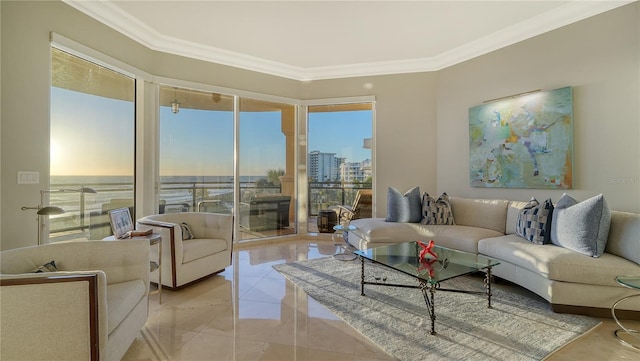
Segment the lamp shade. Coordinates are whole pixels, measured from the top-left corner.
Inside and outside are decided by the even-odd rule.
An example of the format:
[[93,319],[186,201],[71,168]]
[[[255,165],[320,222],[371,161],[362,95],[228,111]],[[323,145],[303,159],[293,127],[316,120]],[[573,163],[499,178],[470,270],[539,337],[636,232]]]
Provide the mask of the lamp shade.
[[53,215],[62,214],[66,212],[62,209],[62,208],[54,206],[45,206],[47,207],[40,208],[37,212],[38,215]]

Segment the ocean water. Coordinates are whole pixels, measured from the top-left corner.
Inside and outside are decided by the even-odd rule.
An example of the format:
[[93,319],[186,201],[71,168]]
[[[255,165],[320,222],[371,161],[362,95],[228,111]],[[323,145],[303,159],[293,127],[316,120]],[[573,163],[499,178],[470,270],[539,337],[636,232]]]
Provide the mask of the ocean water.
[[[82,185],[86,186],[95,185],[122,184],[132,184],[134,177],[132,176],[51,176],[51,180],[52,190],[54,185]],[[233,176],[160,176],[161,183],[205,183],[232,182],[234,178]],[[265,176],[240,176],[240,183],[253,182]]]
[[[52,176],[50,188],[53,192],[46,194],[49,201],[44,203],[61,207],[65,210],[65,214],[57,217],[68,217],[74,214],[79,215],[81,208],[81,194],[77,192],[55,192],[60,189],[71,190],[77,190],[84,186],[95,189],[97,193],[84,192],[84,207],[85,213],[102,209],[102,205],[114,199],[133,199],[134,195],[133,176]],[[160,176],[161,188],[159,198],[170,205],[179,205],[187,203],[191,206],[201,200],[227,194],[233,191],[233,176]],[[264,176],[240,176],[241,187],[251,188],[255,186],[255,182]]]

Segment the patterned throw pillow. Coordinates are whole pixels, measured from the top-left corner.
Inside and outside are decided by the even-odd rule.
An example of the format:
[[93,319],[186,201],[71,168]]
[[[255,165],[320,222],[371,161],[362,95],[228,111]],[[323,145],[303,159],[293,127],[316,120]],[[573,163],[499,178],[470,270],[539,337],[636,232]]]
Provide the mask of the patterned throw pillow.
[[387,197],[387,216],[385,220],[387,222],[417,223],[421,221],[422,217],[421,212],[421,206],[420,191],[419,187],[412,188],[403,195],[393,187],[389,187]]
[[40,273],[57,272],[58,270],[57,268],[54,260],[51,261],[32,270],[33,273]]
[[182,239],[185,240],[193,239],[194,237],[193,232],[192,232],[190,227],[187,223],[183,222],[180,225],[180,226],[182,230]]
[[535,244],[546,244],[550,243],[550,233],[552,217],[554,208],[551,199],[547,199],[541,205],[533,196],[526,206],[519,212],[516,227],[516,234],[521,237]]
[[426,193],[424,193],[422,201],[422,224],[432,224],[455,225],[455,221],[453,215],[448,195],[445,191],[436,201]]

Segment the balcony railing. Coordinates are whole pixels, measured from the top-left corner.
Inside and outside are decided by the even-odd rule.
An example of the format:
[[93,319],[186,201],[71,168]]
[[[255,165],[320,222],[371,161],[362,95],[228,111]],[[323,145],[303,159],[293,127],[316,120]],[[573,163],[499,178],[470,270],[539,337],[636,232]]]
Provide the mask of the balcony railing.
[[[50,237],[60,240],[85,238],[92,239],[102,238],[102,233],[109,230],[110,225],[107,213],[112,207],[129,206],[133,207],[134,191],[133,183],[124,183],[74,184],[67,183],[63,184],[52,184],[50,189],[80,189],[87,187],[95,189],[98,193],[50,193],[48,204],[60,207],[66,210],[64,214],[49,217],[49,229]],[[224,213],[231,213],[233,206],[233,182],[161,182],[159,195],[160,203],[159,213],[168,213],[192,211],[200,211]],[[319,211],[337,205],[352,205],[358,190],[371,188],[369,184],[359,184],[336,182],[309,182],[308,214],[313,217],[318,215]],[[248,200],[255,194],[274,194],[282,192],[280,186],[258,186],[253,182],[240,182],[240,200]],[[91,231],[99,228],[103,230],[92,236]]]
[[324,182],[309,182],[308,205],[308,214],[311,216],[317,216],[320,210],[328,209],[333,206],[341,205],[345,205],[349,206],[353,205],[358,190],[365,189],[371,189],[371,184],[365,183]]

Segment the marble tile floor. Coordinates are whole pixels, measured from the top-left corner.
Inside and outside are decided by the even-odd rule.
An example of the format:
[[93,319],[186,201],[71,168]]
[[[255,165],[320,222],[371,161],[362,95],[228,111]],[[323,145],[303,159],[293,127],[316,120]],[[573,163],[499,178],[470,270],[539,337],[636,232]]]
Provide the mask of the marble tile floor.
[[[234,252],[233,264],[223,272],[179,291],[163,291],[163,303],[159,306],[157,295],[151,295],[149,318],[144,330],[128,350],[123,360],[215,360],[259,361],[310,360],[395,360],[393,358],[293,285],[272,268],[274,264],[333,255],[337,250],[329,234],[320,234],[305,237],[287,238],[254,245],[239,245]],[[619,343],[613,336],[613,331],[618,327],[612,319],[602,319],[604,324],[545,359],[550,361],[571,360],[640,360],[640,352]],[[498,283],[496,287],[509,287],[516,292],[529,293],[515,285]],[[640,328],[640,321],[629,322],[627,327]]]

